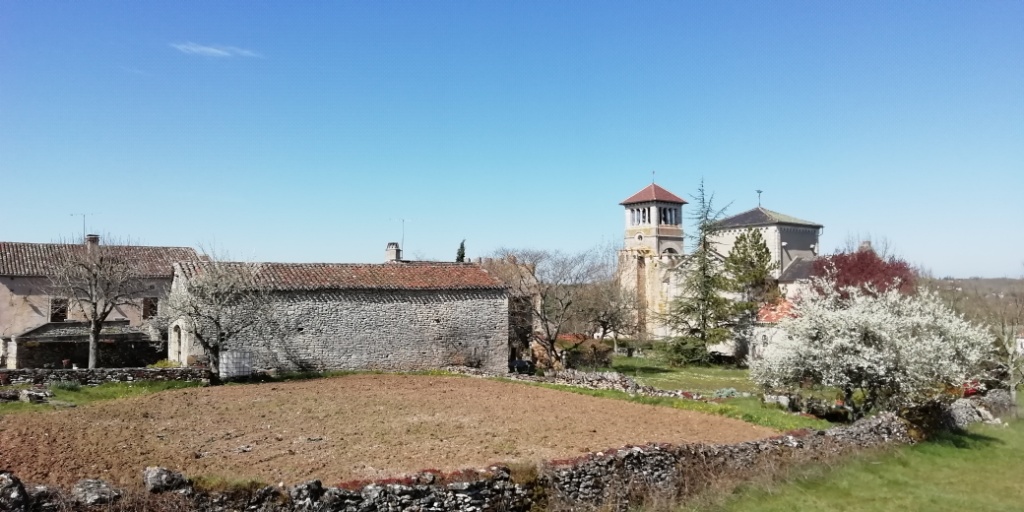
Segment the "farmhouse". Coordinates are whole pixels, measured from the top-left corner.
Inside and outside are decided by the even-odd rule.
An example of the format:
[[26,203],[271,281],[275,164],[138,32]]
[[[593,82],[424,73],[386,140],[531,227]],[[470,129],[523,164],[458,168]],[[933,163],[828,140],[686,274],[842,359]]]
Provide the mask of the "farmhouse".
[[[660,320],[667,312],[672,301],[682,293],[683,284],[679,270],[687,261],[684,251],[683,208],[687,201],[653,183],[620,203],[625,209],[624,246],[619,255],[619,274],[622,285],[638,298],[641,331],[652,337],[663,338],[674,334]],[[799,294],[810,275],[812,264],[820,248],[819,241],[822,225],[758,207],[716,222],[712,230],[711,238],[719,257],[726,258],[740,233],[750,229],[759,230],[769,249],[773,263],[777,263],[775,275],[783,292],[791,297]]]
[[137,279],[133,304],[114,308],[101,334],[99,352],[99,366],[135,366],[154,362],[161,357],[151,342],[149,330],[143,328],[145,321],[156,315],[159,298],[169,290],[173,274],[172,262],[199,259],[192,248],[124,245],[100,245],[100,236],[88,234],[82,244],[0,242],[0,367],[13,368],[38,367],[87,366],[88,323],[83,321],[82,313],[68,298],[54,291],[51,279],[61,266],[87,251],[106,251],[127,262],[133,270],[133,279]]
[[[253,286],[265,291],[271,326],[244,332],[222,349],[219,371],[225,376],[244,374],[256,369],[356,370],[361,369],[406,370],[438,368],[450,365],[470,365],[496,371],[506,370],[509,354],[509,296],[506,286],[476,263],[409,262],[401,260],[398,244],[389,244],[388,261],[382,264],[292,263],[232,263],[191,261],[175,265],[173,289],[183,292],[212,265],[233,266],[239,270],[255,266]],[[167,358],[185,364],[193,363],[205,353],[185,319],[172,323]]]

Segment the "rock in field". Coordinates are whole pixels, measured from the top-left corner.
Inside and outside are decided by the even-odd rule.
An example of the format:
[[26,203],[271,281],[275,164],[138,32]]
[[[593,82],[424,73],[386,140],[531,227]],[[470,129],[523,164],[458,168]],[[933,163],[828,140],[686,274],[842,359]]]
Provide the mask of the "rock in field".
[[121,495],[121,493],[102,480],[88,479],[84,479],[77,482],[72,489],[71,493],[74,500],[82,504],[90,506],[111,503],[119,499]]
[[182,474],[160,467],[151,466],[146,468],[143,472],[143,478],[146,489],[152,493],[158,493],[176,491],[190,488],[191,484]]
[[20,480],[12,474],[8,472],[0,472],[0,510],[15,512],[26,512],[29,510],[26,490]]
[[954,401],[948,408],[946,414],[946,421],[947,425],[951,430],[961,432],[966,431],[971,424],[981,421],[982,418],[977,409],[975,404],[968,399],[961,398]]

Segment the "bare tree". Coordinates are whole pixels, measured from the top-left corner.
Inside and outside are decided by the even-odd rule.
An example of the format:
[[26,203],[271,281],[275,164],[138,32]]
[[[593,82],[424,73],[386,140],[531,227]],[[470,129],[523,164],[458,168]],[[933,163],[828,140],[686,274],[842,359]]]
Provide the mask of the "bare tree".
[[1024,287],[1009,293],[993,308],[989,322],[997,337],[997,352],[1000,357],[1007,385],[1015,405],[1017,402],[1017,389],[1024,381],[1024,347],[1019,346],[1018,339],[1024,338]]
[[[602,259],[598,251],[585,251],[569,254],[556,251],[536,250],[518,250],[503,248],[495,252],[502,265],[493,264],[487,268],[510,286],[513,295],[530,296],[534,299],[523,303],[529,305],[531,315],[536,321],[537,330],[532,333],[532,340],[540,345],[551,363],[564,366],[564,352],[575,347],[557,347],[558,335],[579,331],[587,326],[587,322],[584,296],[587,292],[587,287],[597,281],[602,274]],[[578,346],[582,341],[572,342]]]
[[636,295],[623,288],[616,278],[602,280],[586,286],[583,295],[583,317],[597,337],[604,339],[610,336],[613,341],[613,350],[618,351],[619,335],[635,335],[638,330],[638,304]]
[[886,236],[875,236],[869,232],[865,233],[856,232],[858,233],[848,233],[843,242],[835,251],[837,253],[854,253],[863,249],[870,249],[876,253],[881,259],[886,260],[896,256],[893,243]]
[[994,366],[998,376],[1007,386],[1015,403],[1018,387],[1024,384],[1024,348],[1018,345],[1018,340],[1024,337],[1024,279],[998,279],[982,280],[978,279],[948,280],[927,280],[928,287],[934,290],[949,306],[969,320],[988,328],[995,339]]
[[600,249],[597,255],[600,259],[594,263],[592,282],[584,286],[581,296],[583,307],[583,317],[588,324],[588,329],[601,339],[611,336],[613,343],[613,349],[617,352],[619,335],[636,335],[639,330],[639,305],[637,296],[633,291],[623,287],[619,279],[618,264],[619,247],[610,244]]
[[97,364],[97,349],[99,336],[110,313],[119,307],[138,308],[137,302],[145,287],[137,262],[131,260],[129,244],[100,244],[98,235],[90,235],[80,249],[65,252],[50,277],[53,296],[67,298],[69,307],[80,313],[89,324],[88,368],[95,368]]
[[262,328],[273,329],[269,295],[270,285],[261,276],[261,267],[258,263],[228,262],[207,256],[207,261],[179,263],[175,265],[175,281],[165,303],[164,312],[168,323],[182,321],[182,328],[199,343],[208,357],[210,366],[215,372],[219,369],[221,352],[240,336],[255,332]]

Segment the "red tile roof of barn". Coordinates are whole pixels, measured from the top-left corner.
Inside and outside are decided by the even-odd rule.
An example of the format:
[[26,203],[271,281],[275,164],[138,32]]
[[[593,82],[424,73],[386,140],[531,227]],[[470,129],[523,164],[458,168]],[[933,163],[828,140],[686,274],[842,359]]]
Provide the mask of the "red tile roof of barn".
[[408,262],[376,264],[299,263],[185,262],[178,265],[186,279],[200,274],[204,265],[256,266],[258,279],[276,291],[351,290],[478,290],[503,289],[507,286],[478,265],[468,263]]
[[[86,244],[25,243],[17,242],[0,242],[0,276],[49,276],[64,262],[73,255],[87,250]],[[141,277],[151,278],[172,277],[173,273],[172,264],[177,261],[196,260],[200,258],[194,249],[184,247],[132,246],[108,245],[100,245],[105,251],[113,250],[130,260],[136,265]]]
[[626,205],[645,202],[651,202],[655,201],[679,204],[686,204],[688,202],[655,184],[653,183],[619,204]]
[[782,299],[778,302],[773,304],[766,304],[762,305],[758,312],[758,322],[767,323],[776,323],[786,318],[791,318],[796,316],[793,310],[794,304],[786,299]]

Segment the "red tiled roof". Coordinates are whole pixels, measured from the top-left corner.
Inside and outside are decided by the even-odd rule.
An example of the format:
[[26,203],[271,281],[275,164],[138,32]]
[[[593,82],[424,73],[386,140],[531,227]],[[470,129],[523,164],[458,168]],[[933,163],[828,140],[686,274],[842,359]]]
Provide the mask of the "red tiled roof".
[[786,318],[796,317],[793,311],[794,304],[790,301],[783,299],[778,302],[773,304],[765,304],[758,310],[758,322],[767,323],[776,323]]
[[688,202],[655,184],[653,183],[619,204],[626,205],[645,202],[651,202],[655,201],[679,204],[686,204]]
[[257,279],[274,291],[361,290],[498,290],[507,288],[504,284],[477,264],[429,262],[400,262],[380,264],[294,263],[193,262],[182,262],[178,266],[185,278],[191,278],[202,273],[205,265],[226,265],[240,268],[251,265],[256,266]]
[[[64,244],[0,242],[0,276],[36,276],[43,277],[51,275],[57,268],[76,254],[87,250],[86,244]],[[198,260],[199,256],[194,249],[185,247],[99,245],[105,251],[112,251],[135,263],[141,277],[148,278],[172,277],[173,272],[172,264],[177,261]]]

